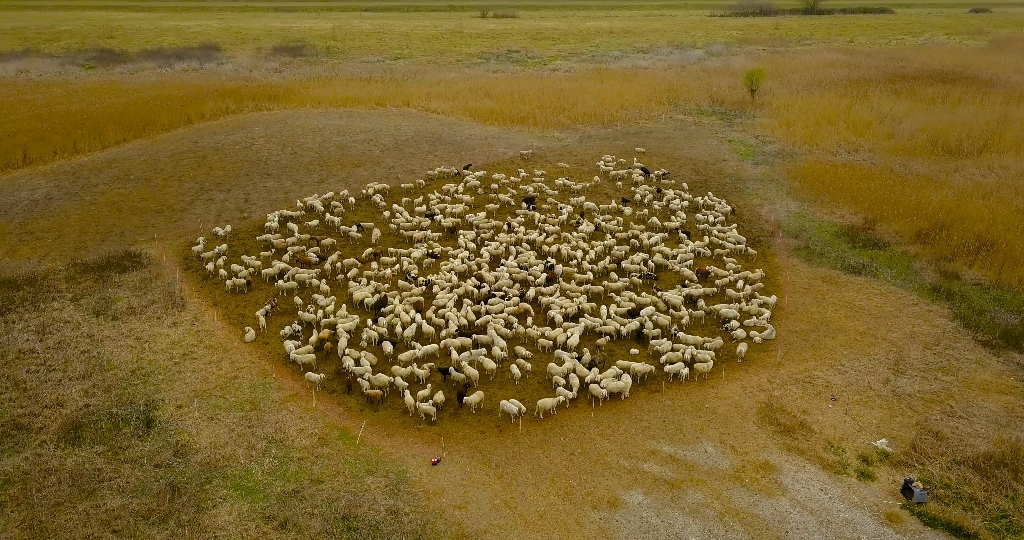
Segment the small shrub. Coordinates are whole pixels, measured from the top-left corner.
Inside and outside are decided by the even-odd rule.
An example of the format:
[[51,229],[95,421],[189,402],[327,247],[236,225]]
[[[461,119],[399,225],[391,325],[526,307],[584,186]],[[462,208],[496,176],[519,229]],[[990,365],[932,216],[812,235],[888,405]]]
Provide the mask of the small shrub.
[[279,44],[272,47],[271,54],[274,56],[290,57],[295,58],[304,57],[310,55],[310,50],[308,45],[304,43],[294,43],[290,44]]
[[490,11],[485,9],[481,9],[479,12],[478,17],[482,19],[486,19],[490,14]]
[[826,10],[828,14],[896,14],[896,11],[892,8],[884,6],[858,6],[854,7],[850,7],[838,8],[830,10]]
[[875,472],[869,467],[865,465],[860,465],[854,469],[855,477],[859,480],[865,482],[872,482],[877,480],[877,476]]
[[756,94],[762,86],[766,76],[766,69],[758,67],[748,70],[744,76],[744,87],[750,95],[752,100],[756,99]]
[[501,11],[495,11],[491,17],[497,19],[506,19],[519,18],[519,13],[515,10],[505,10]]
[[889,523],[893,525],[901,525],[905,523],[906,519],[904,514],[896,510],[888,510],[883,513],[883,518]]
[[830,459],[825,463],[826,468],[839,475],[846,476],[850,474],[852,465],[849,459],[847,450],[842,446],[829,440],[826,446],[828,452],[835,459]]
[[992,9],[986,6],[976,6],[968,9],[967,14],[985,14],[992,13]]
[[875,448],[870,451],[860,453],[857,457],[859,462],[868,467],[871,467],[888,462],[891,458],[892,454],[882,449]]

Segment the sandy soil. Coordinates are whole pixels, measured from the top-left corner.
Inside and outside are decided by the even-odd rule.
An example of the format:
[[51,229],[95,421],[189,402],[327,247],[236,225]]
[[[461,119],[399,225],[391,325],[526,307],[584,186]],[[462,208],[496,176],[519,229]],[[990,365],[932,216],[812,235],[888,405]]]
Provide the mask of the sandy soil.
[[[495,415],[496,395],[477,416],[464,412],[430,427],[399,413],[396,402],[375,411],[353,398],[318,398],[317,407],[328,421],[357,430],[366,422],[362,440],[382,449],[410,471],[425,502],[468,538],[576,538],[590,536],[633,538],[941,538],[912,520],[894,527],[880,516],[896,506],[902,470],[887,470],[869,485],[824,471],[820,465],[821,439],[837,440],[855,453],[884,436],[900,449],[914,429],[936,417],[962,417],[963,426],[1024,422],[1015,400],[1024,390],[1010,360],[983,349],[953,323],[947,312],[890,286],[805,265],[784,256],[767,262],[783,301],[774,318],[782,339],[740,364],[717,365],[710,380],[669,385],[663,393],[660,382],[642,383],[629,400],[607,402],[594,413],[582,399],[548,420],[525,419],[521,428]],[[23,264],[150,241],[154,233],[177,247],[212,224],[253,218],[307,194],[353,187],[377,178],[382,165],[408,176],[440,163],[488,163],[530,146],[577,161],[643,144],[696,190],[708,188],[746,204],[759,204],[756,173],[708,131],[678,118],[656,125],[556,137],[507,132],[405,111],[304,111],[244,116],[176,132],[88,157],[0,178],[5,239],[0,257]],[[271,355],[232,353],[229,360],[242,369],[266,370],[299,401],[309,398],[297,373]],[[767,401],[780,402],[812,426],[813,440],[787,440],[758,418]],[[238,333],[210,310],[204,321],[225,340]],[[430,467],[429,458],[440,453],[442,436],[446,451],[442,466]],[[325,149],[323,140],[337,140],[337,148]]]

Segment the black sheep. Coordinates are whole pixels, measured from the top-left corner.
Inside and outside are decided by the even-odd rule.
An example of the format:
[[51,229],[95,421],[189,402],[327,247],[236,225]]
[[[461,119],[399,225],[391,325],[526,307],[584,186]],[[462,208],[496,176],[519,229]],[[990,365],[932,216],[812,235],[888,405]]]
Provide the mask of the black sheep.
[[641,166],[640,169],[644,177],[646,178],[650,177],[652,173],[651,173],[649,169],[644,166]]
[[631,203],[631,199],[630,199],[623,197],[620,199],[621,201],[622,206],[627,206]]
[[466,391],[470,388],[470,384],[466,383],[463,388],[458,391],[456,395],[458,404],[460,408],[462,408],[464,400],[466,396]]
[[442,368],[438,368],[438,373],[442,374],[443,380],[444,381],[446,381],[451,369],[450,367],[440,367]]

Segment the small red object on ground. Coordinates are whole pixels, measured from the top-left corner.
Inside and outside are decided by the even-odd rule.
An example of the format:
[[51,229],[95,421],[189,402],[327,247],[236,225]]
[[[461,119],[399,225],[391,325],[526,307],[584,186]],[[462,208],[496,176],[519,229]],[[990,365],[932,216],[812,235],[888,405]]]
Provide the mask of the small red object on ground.
[[439,456],[435,456],[431,461],[432,465],[435,466],[439,464],[441,460],[441,457]]

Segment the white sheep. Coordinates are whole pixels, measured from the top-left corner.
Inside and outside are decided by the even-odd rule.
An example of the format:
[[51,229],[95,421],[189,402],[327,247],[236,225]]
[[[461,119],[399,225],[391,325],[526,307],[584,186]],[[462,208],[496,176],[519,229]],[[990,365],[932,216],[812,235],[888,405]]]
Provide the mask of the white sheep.
[[504,413],[510,415],[513,425],[518,415],[520,417],[520,412],[519,408],[508,400],[501,400],[499,404],[499,417]]
[[668,376],[669,383],[673,380],[673,375],[678,375],[681,381],[684,381],[688,378],[689,370],[684,361],[672,364],[668,364],[664,366],[664,371]]
[[416,409],[417,401],[408,390],[405,390],[403,398],[406,407],[409,412],[410,417]]
[[522,374],[519,368],[516,364],[510,364],[510,374],[514,381],[516,385],[518,385]]
[[565,397],[560,396],[543,398],[537,401],[534,416],[539,416],[542,420],[544,412],[552,412],[552,414],[557,414],[557,405],[565,401]]
[[313,372],[308,372],[304,374],[304,377],[308,388],[309,383],[314,383],[317,390],[319,390],[322,383],[326,378],[326,374],[317,374]]
[[599,404],[603,404],[603,400],[608,399],[609,395],[608,391],[603,388],[598,384],[591,384],[588,386],[588,390],[592,398],[598,398]]
[[562,387],[557,387],[555,390],[556,395],[564,398],[567,407],[568,409],[569,404],[569,400],[575,399],[576,393],[566,389]]
[[706,362],[700,363],[694,363],[693,367],[695,374],[695,379],[702,374],[704,375],[704,379],[707,380],[708,374],[712,370],[714,363],[713,359]]
[[481,406],[484,399],[484,392],[480,391],[476,391],[471,395],[465,397],[463,401],[464,404],[468,404],[471,408],[471,412],[475,413],[475,409],[477,406]]
[[245,330],[244,341],[246,343],[250,343],[256,340],[256,332],[253,328],[246,326],[244,330]]
[[437,417],[437,408],[429,403],[416,403],[415,407],[421,419],[421,420],[425,419],[425,415],[430,414],[432,421],[436,421]]
[[431,384],[428,384],[425,389],[420,390],[416,395],[416,401],[421,402],[427,399],[431,396],[432,389],[431,388]]

